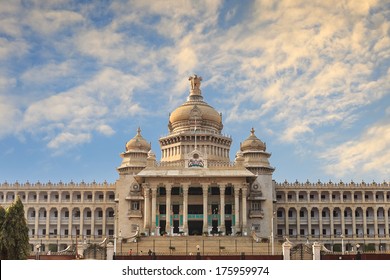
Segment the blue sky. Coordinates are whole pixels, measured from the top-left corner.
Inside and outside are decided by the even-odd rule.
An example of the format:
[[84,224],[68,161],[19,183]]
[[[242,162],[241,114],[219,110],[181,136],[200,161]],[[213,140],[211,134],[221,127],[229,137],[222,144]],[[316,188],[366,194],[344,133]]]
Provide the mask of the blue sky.
[[267,151],[272,152],[271,163],[276,169],[273,177],[278,181],[340,181],[390,181],[390,3],[381,0],[277,1],[176,1],[66,1],[60,0],[12,1],[0,0],[0,182],[46,182],[115,181],[118,177],[116,170],[126,142],[136,134],[137,126],[141,127],[144,138],[151,142],[153,151],[160,157],[158,138],[168,133],[168,114],[186,100],[189,88],[188,77],[195,73],[203,77],[202,92],[205,100],[223,115],[224,133],[233,136],[230,158],[233,160],[241,142],[249,136],[251,127],[255,128],[257,136],[267,143]]

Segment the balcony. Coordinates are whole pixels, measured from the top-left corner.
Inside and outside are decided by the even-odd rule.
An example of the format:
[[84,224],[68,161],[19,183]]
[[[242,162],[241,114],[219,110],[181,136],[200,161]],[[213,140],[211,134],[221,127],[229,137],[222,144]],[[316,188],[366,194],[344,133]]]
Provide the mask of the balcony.
[[262,210],[250,210],[249,217],[252,218],[262,218],[260,219],[264,218],[264,211]]
[[140,210],[129,210],[127,214],[127,217],[130,218],[142,218],[142,211]]

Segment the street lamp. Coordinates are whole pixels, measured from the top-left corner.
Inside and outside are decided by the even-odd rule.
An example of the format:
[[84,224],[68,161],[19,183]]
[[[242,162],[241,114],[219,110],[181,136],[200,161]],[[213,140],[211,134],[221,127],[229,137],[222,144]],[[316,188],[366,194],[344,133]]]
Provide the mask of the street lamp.
[[41,246],[42,245],[38,244],[36,246],[37,251],[36,256],[36,260],[39,260],[39,255]]

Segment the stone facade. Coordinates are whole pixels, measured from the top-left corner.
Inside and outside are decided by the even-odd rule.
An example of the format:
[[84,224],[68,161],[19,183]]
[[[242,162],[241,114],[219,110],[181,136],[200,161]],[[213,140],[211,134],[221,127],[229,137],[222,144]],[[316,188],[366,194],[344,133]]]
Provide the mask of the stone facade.
[[266,151],[266,146],[255,134],[255,129],[251,130],[248,137],[244,139],[233,161],[229,157],[232,138],[223,134],[222,115],[204,101],[200,87],[202,79],[195,75],[190,77],[190,92],[187,100],[170,114],[168,122],[168,135],[160,137],[161,160],[157,161],[149,143],[138,130],[134,138],[126,143],[125,151],[121,154],[122,162],[118,168],[119,178],[114,184],[83,183],[34,184],[4,183],[0,185],[0,199],[2,206],[7,207],[18,194],[24,203],[32,250],[36,244],[49,245],[41,247],[44,252],[54,248],[61,250],[76,242],[100,242],[105,238],[126,239],[139,232],[144,236],[215,235],[251,236],[281,243],[286,237],[293,242],[320,242],[332,250],[334,244],[341,244],[343,250],[352,250],[362,244],[371,244],[378,250],[389,249],[390,187],[388,183],[308,183],[276,183],[272,178],[274,169],[269,162],[271,154]]

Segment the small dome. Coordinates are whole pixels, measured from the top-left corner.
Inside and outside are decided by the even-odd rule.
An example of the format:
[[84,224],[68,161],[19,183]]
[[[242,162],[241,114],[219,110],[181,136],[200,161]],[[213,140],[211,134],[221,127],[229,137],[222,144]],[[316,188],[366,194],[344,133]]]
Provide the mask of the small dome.
[[258,139],[254,133],[255,131],[252,127],[251,131],[251,135],[241,144],[241,149],[242,151],[253,150],[264,151],[266,150],[266,146],[259,138]]
[[138,127],[137,134],[134,138],[127,142],[126,147],[126,151],[133,150],[143,150],[141,151],[149,152],[151,148],[151,146],[141,135],[141,129],[139,128]]

